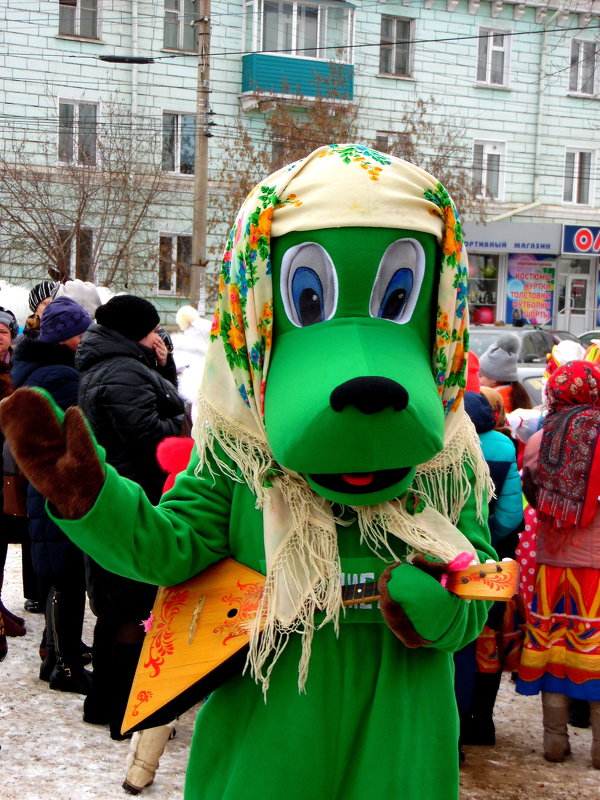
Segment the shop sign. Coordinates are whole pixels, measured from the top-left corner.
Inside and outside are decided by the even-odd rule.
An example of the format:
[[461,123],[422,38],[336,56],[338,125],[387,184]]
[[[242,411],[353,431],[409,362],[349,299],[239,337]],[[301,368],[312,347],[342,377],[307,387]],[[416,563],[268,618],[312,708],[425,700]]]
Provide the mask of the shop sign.
[[590,226],[585,226],[563,225],[563,238],[562,253],[566,254],[587,255],[600,255],[600,227]]
[[508,258],[508,268],[506,300],[506,322],[521,324],[548,325],[552,320],[555,272],[553,260],[540,255],[526,254],[511,254]]
[[561,225],[552,223],[528,223],[500,222],[483,224],[479,223],[465,222],[464,227],[464,243],[468,252],[479,253],[523,253],[556,254],[560,253],[561,239]]

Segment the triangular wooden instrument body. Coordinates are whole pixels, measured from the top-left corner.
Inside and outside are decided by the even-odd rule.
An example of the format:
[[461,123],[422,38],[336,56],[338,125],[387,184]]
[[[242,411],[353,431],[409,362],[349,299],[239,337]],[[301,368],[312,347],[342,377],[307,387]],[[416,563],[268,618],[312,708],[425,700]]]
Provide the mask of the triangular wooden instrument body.
[[129,732],[166,723],[201,700],[231,675],[240,673],[245,660],[249,638],[249,627],[256,614],[265,580],[263,575],[231,559],[223,559],[193,578],[174,587],[159,589],[152,613],[151,626],[146,635],[124,718],[122,732]]
[[[122,727],[124,733],[165,724],[197,703],[230,677],[241,673],[248,650],[250,626],[258,610],[266,577],[230,558],[225,558],[189,580],[174,587],[159,589],[152,613],[152,624],[146,635]],[[447,574],[446,588],[464,598],[492,600],[508,600],[518,591],[518,564],[513,561],[481,564]],[[379,600],[377,586],[377,582],[343,587],[342,602],[345,606]]]

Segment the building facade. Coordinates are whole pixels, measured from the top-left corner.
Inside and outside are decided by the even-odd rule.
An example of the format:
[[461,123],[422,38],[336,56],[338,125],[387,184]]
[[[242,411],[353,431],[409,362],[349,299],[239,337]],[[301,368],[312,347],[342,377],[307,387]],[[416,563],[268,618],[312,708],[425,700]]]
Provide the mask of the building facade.
[[[359,140],[383,148],[402,140],[411,111],[424,102],[431,127],[460,142],[445,166],[467,174],[473,194],[482,197],[483,213],[463,220],[470,259],[470,304],[474,322],[523,320],[582,332],[596,326],[600,259],[600,185],[597,179],[600,148],[600,0],[402,0],[383,2],[324,0],[212,2],[210,13],[210,106],[198,107],[198,41],[199,0],[41,0],[32,4],[24,1],[2,8],[0,70],[0,147],[13,172],[4,170],[0,188],[5,220],[0,230],[1,277],[33,283],[45,276],[50,262],[75,276],[137,291],[156,302],[168,319],[189,298],[193,193],[206,190],[209,200],[228,190],[221,179],[226,146],[241,125],[248,127],[259,150],[273,147],[265,121],[275,105],[332,93],[331,75],[335,73],[335,102],[358,108]],[[199,187],[193,173],[196,136],[209,136],[209,182]],[[218,269],[216,253],[231,219],[210,224],[210,272]],[[31,240],[21,223],[32,216],[31,226],[52,228],[52,237]],[[27,184],[18,166],[26,163],[36,167]],[[122,176],[130,171],[139,177],[128,185]],[[109,182],[100,186],[99,173],[109,173]],[[322,144],[307,137],[306,150]],[[41,181],[52,189],[39,195]],[[36,207],[50,206],[35,219]]]

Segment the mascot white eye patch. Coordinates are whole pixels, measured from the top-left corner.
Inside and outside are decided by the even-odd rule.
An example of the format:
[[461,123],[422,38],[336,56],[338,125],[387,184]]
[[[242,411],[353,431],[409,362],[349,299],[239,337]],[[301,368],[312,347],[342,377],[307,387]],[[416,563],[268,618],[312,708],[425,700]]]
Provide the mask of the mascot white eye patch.
[[380,263],[371,294],[369,310],[372,317],[386,319],[401,324],[408,322],[412,316],[419,294],[425,270],[425,254],[421,244],[415,239],[400,239],[390,245],[385,252]]
[[324,248],[316,243],[306,242],[289,248],[283,256],[281,274],[281,291],[286,313],[292,323],[300,328],[330,319],[336,311],[338,297],[338,280],[332,259]]

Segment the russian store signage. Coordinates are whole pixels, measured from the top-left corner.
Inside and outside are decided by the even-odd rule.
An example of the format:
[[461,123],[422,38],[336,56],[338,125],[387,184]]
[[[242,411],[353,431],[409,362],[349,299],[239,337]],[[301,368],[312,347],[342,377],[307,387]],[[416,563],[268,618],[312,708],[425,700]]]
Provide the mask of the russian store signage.
[[600,255],[600,227],[590,226],[585,226],[563,225],[563,241],[562,252],[565,254],[586,255],[593,256]]
[[513,253],[556,254],[560,252],[561,240],[561,225],[552,223],[529,223],[499,222],[483,224],[466,221],[463,226],[464,242],[467,252],[480,253]]
[[554,284],[555,271],[553,261],[541,255],[525,254],[510,254],[508,260],[508,276],[506,298],[506,319],[508,323],[543,325],[548,325],[552,319]]

